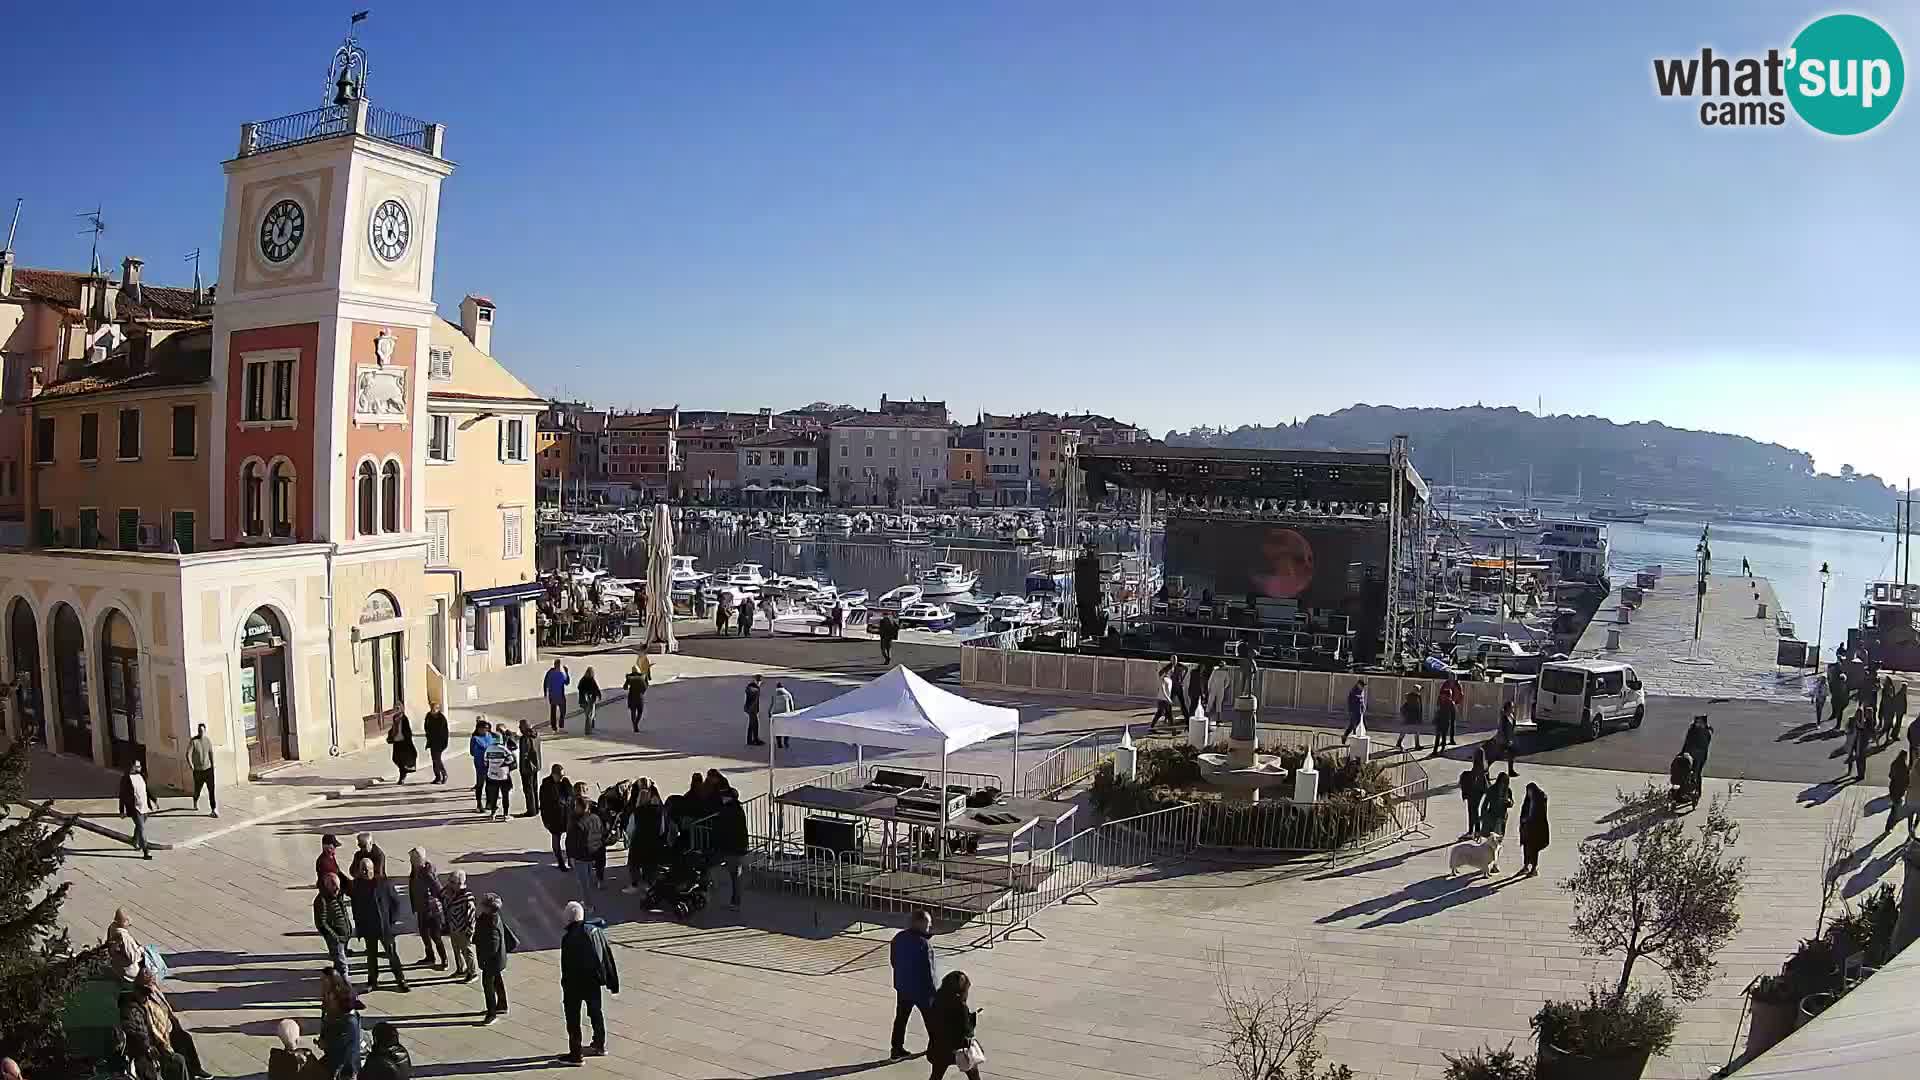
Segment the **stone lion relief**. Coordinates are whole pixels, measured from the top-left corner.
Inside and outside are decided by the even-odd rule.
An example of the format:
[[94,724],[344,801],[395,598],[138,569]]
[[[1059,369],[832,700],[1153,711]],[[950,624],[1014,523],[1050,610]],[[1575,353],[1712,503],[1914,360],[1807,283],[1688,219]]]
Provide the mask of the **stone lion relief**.
[[355,419],[382,423],[405,422],[408,415],[404,369],[376,367],[360,367],[357,373],[355,399]]

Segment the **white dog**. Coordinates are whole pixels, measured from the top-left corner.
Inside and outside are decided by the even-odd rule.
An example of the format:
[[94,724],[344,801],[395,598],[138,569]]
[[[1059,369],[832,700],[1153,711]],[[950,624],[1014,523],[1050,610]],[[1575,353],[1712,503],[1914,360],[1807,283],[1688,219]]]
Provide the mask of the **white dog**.
[[1471,868],[1484,873],[1498,874],[1499,870],[1498,858],[1503,837],[1499,834],[1487,834],[1470,837],[1453,845],[1449,855],[1449,877],[1464,868]]

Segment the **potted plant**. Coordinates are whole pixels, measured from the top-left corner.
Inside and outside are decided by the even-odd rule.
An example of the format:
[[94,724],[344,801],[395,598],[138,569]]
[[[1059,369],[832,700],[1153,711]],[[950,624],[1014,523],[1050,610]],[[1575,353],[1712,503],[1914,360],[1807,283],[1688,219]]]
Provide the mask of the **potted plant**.
[[1509,1045],[1497,1051],[1484,1044],[1480,1048],[1461,1056],[1446,1054],[1447,1067],[1442,1080],[1532,1080],[1535,1076],[1535,1062],[1531,1057],[1524,1058],[1517,1056]]
[[1537,1076],[1542,1080],[1638,1080],[1653,1055],[1663,1053],[1672,1043],[1679,1021],[1679,1011],[1661,992],[1649,989],[1620,1001],[1596,988],[1590,988],[1586,1001],[1547,1001],[1530,1022],[1539,1042]]
[[1784,973],[1759,976],[1748,989],[1750,1021],[1744,1056],[1749,1060],[1768,1049],[1795,1030],[1799,1023],[1798,1010],[1800,1000],[1804,995],[1792,979]]
[[1745,859],[1733,853],[1739,830],[1726,809],[1738,786],[1713,799],[1697,829],[1665,812],[1666,788],[1651,782],[1640,792],[1618,792],[1615,819],[1636,823],[1631,829],[1616,829],[1582,842],[1576,872],[1560,884],[1575,898],[1570,930],[1590,954],[1620,958],[1620,976],[1612,988],[1590,990],[1586,1001],[1547,1001],[1532,1022],[1539,1040],[1538,1073],[1541,1080],[1637,1080],[1650,1057],[1670,1046],[1679,1011],[1659,991],[1632,992],[1632,976],[1638,959],[1648,958],[1666,973],[1678,1001],[1693,1002],[1705,993],[1716,968],[1715,958],[1739,925],[1738,901],[1745,877]]

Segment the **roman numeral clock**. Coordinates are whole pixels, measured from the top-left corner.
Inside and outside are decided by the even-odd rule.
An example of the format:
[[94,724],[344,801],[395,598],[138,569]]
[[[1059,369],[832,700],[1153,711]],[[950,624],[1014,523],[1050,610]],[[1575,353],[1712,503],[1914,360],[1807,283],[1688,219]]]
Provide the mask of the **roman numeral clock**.
[[298,249],[305,232],[304,210],[293,199],[281,199],[270,207],[261,222],[259,240],[260,252],[270,263],[281,264],[290,259]]
[[405,254],[411,241],[411,219],[405,205],[397,199],[385,199],[374,209],[369,221],[369,243],[374,254],[386,264],[397,263]]

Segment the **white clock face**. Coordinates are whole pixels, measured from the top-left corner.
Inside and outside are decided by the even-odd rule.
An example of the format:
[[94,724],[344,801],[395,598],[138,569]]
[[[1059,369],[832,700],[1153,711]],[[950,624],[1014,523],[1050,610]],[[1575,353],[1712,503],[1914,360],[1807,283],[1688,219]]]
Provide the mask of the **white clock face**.
[[272,205],[262,220],[259,239],[261,253],[270,263],[283,264],[295,254],[304,236],[304,210],[292,199],[282,199]]
[[378,205],[371,216],[369,224],[369,241],[372,251],[382,260],[391,263],[400,260],[407,251],[411,238],[411,220],[405,205],[398,200],[388,199]]

